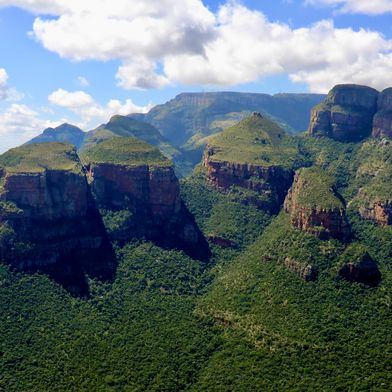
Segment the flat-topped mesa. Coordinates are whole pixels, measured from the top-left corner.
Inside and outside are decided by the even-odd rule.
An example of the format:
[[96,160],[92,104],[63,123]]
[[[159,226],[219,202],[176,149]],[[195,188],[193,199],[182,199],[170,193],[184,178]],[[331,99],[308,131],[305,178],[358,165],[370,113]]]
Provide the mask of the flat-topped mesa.
[[203,162],[207,172],[207,181],[218,190],[226,191],[234,187],[245,192],[247,200],[272,213],[277,213],[292,182],[294,173],[293,167],[297,152],[297,147],[290,143],[290,137],[277,124],[255,112],[254,114],[236,125],[225,130],[210,140],[205,150]]
[[309,134],[316,137],[320,136],[329,137],[335,140],[345,142],[353,142],[361,140],[371,135],[373,123],[373,118],[377,111],[378,91],[370,87],[355,85],[336,85],[329,93],[324,103],[318,105],[312,110],[309,128]]
[[108,222],[109,230],[112,225],[110,221],[114,216],[116,223],[114,228],[109,234],[113,240],[124,241],[136,237],[143,237],[155,241],[164,246],[175,246],[196,254],[200,250],[203,238],[193,219],[186,209],[181,200],[178,180],[174,172],[173,164],[157,149],[140,140],[129,137],[114,137],[87,150],[81,155],[86,167],[88,180],[97,204],[104,214],[104,221]]
[[73,266],[79,270],[89,269],[92,274],[105,275],[110,266],[110,260],[101,260],[109,254],[104,229],[92,199],[84,172],[74,147],[63,143],[44,143],[27,145],[12,149],[0,156],[1,177],[0,194],[0,222],[3,234],[12,232],[12,238],[2,238],[1,253],[3,259],[17,268],[25,270],[33,270],[49,268],[55,269],[58,264],[66,271],[70,270],[70,266],[78,257],[81,265]]
[[293,185],[286,198],[284,205],[285,212],[289,214],[293,226],[303,231],[316,236],[324,240],[334,238],[342,240],[346,240],[350,234],[350,230],[345,211],[345,206],[340,196],[335,193],[333,179],[323,170],[315,167],[301,169],[296,172]]
[[385,137],[392,138],[392,88],[388,88],[381,92],[378,98],[377,112],[374,117],[373,122],[373,127],[372,136],[381,138]]

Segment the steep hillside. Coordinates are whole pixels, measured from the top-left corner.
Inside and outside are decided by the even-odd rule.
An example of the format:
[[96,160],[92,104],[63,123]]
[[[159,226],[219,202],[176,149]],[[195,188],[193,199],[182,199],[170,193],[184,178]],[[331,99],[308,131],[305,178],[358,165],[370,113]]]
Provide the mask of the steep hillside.
[[341,239],[348,239],[350,232],[345,210],[345,204],[342,198],[337,192],[335,188],[335,180],[324,171],[316,167],[299,169],[295,176],[293,185],[286,198],[284,208],[287,213],[289,213],[292,224],[296,227],[310,234],[312,234],[322,239],[336,238]]
[[236,125],[227,129],[210,140],[205,150],[203,163],[207,171],[207,181],[215,187],[223,191],[227,191],[235,187],[238,192],[245,192],[249,200],[262,208],[272,212],[278,211],[291,184],[298,155],[298,149],[284,130],[270,120],[255,112],[254,114]]
[[13,149],[0,156],[0,213],[1,237],[0,254],[3,259],[20,270],[45,270],[59,280],[72,286],[82,283],[84,272],[103,277],[112,273],[114,267],[110,249],[101,219],[93,203],[82,166],[73,146],[61,143],[46,143],[44,144],[33,144]]
[[174,172],[173,164],[157,149],[138,139],[126,137],[115,137],[102,142],[84,151],[81,156],[86,168],[88,180],[97,205],[100,209],[112,239],[123,243],[134,238],[146,238],[158,242],[161,246],[176,247],[187,251],[196,257],[204,257],[208,252],[207,245],[193,218],[186,209],[181,200],[178,180]]

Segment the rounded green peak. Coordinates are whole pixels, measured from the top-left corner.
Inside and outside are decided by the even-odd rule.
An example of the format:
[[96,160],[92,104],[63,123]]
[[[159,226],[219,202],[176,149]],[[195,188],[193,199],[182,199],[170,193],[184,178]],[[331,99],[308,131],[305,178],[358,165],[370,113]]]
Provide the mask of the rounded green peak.
[[138,139],[131,137],[114,137],[84,151],[81,158],[87,163],[99,164],[100,163],[108,163],[129,166],[149,165],[162,166],[171,166],[172,164],[158,149]]
[[258,113],[254,114],[235,125],[226,129],[217,135],[211,138],[208,144],[214,151],[214,155],[210,159],[220,161],[227,161],[239,163],[244,163],[259,164],[265,166],[272,166],[276,165],[285,166],[290,166],[295,158],[297,152],[297,148],[291,141],[291,139],[281,127],[269,119]]
[[79,159],[76,152],[76,148],[70,144],[58,142],[51,142],[47,143],[33,144],[25,145],[11,149],[0,156],[0,167],[4,168],[7,172],[42,172],[46,170],[54,170],[79,171],[81,167]]

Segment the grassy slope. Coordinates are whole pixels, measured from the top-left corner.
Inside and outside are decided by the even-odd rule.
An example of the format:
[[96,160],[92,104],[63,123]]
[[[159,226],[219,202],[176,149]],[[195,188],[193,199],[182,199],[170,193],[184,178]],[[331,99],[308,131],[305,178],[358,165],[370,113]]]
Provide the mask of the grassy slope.
[[297,151],[295,147],[283,129],[268,119],[253,115],[242,121],[234,126],[227,129],[213,138],[209,140],[209,146],[215,149],[215,154],[210,158],[214,161],[228,161],[238,163],[249,163],[270,166],[274,165],[291,166],[296,159]]
[[149,124],[123,116],[117,115],[111,118],[108,124],[98,129],[87,134],[87,136],[81,148],[83,150],[91,148],[93,146],[113,137],[135,137],[159,148],[166,156],[171,157],[178,155],[178,151],[166,141],[156,128]]
[[117,137],[109,139],[82,152],[81,156],[83,161],[94,164],[105,163],[119,164],[127,166],[137,166],[141,165],[162,166],[170,167],[172,164],[158,149],[149,145],[143,141],[130,137]]
[[0,167],[4,167],[9,172],[44,172],[46,169],[59,170],[75,171],[80,172],[81,166],[74,146],[68,144],[55,142],[53,143],[49,143],[26,145],[12,149],[8,151],[0,156]]
[[298,202],[303,206],[309,208],[335,209],[344,208],[343,202],[337,197],[334,190],[335,186],[335,179],[325,171],[317,167],[312,167],[308,168],[303,168],[299,170],[299,177],[302,185],[300,189],[296,189],[295,196]]

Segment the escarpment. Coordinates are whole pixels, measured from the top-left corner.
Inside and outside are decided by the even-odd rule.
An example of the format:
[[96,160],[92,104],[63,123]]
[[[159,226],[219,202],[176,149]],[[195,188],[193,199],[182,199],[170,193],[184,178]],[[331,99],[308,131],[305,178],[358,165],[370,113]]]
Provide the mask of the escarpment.
[[219,191],[240,190],[247,201],[252,203],[272,213],[278,212],[291,185],[294,173],[293,167],[297,151],[296,147],[290,144],[289,136],[277,125],[256,112],[252,116],[229,128],[213,138],[208,144],[205,150],[203,161],[206,171],[207,181]]
[[313,167],[311,168],[303,168],[296,172],[293,185],[286,198],[284,205],[285,212],[289,214],[292,225],[305,232],[316,236],[321,239],[327,239],[334,238],[342,240],[346,240],[350,234],[350,229],[346,215],[344,204],[340,196],[336,194],[333,182],[329,175],[319,168]]
[[378,98],[377,112],[374,117],[373,122],[373,126],[372,137],[385,137],[392,138],[392,88],[388,88],[381,92]]
[[73,146],[61,143],[43,143],[45,144],[28,145],[13,149],[0,156],[1,176],[0,203],[0,223],[2,227],[1,255],[3,259],[19,269],[28,270],[44,269],[55,274],[61,270],[62,277],[67,279],[77,271],[103,277],[114,272],[110,249],[100,217],[94,205],[82,166]]
[[361,140],[371,135],[373,123],[373,119],[377,111],[378,91],[370,87],[355,85],[336,85],[329,93],[324,103],[318,105],[312,110],[309,128],[309,134],[313,136],[320,136],[329,137],[335,140],[345,142],[353,142]]
[[88,180],[95,200],[101,212],[109,230],[109,234],[112,239],[122,242],[135,237],[152,240],[164,246],[181,248],[195,256],[203,257],[208,251],[206,242],[190,214],[181,200],[178,180],[175,175],[172,163],[161,154],[159,150],[137,139],[117,137],[101,143],[84,152],[82,157],[86,167]]

